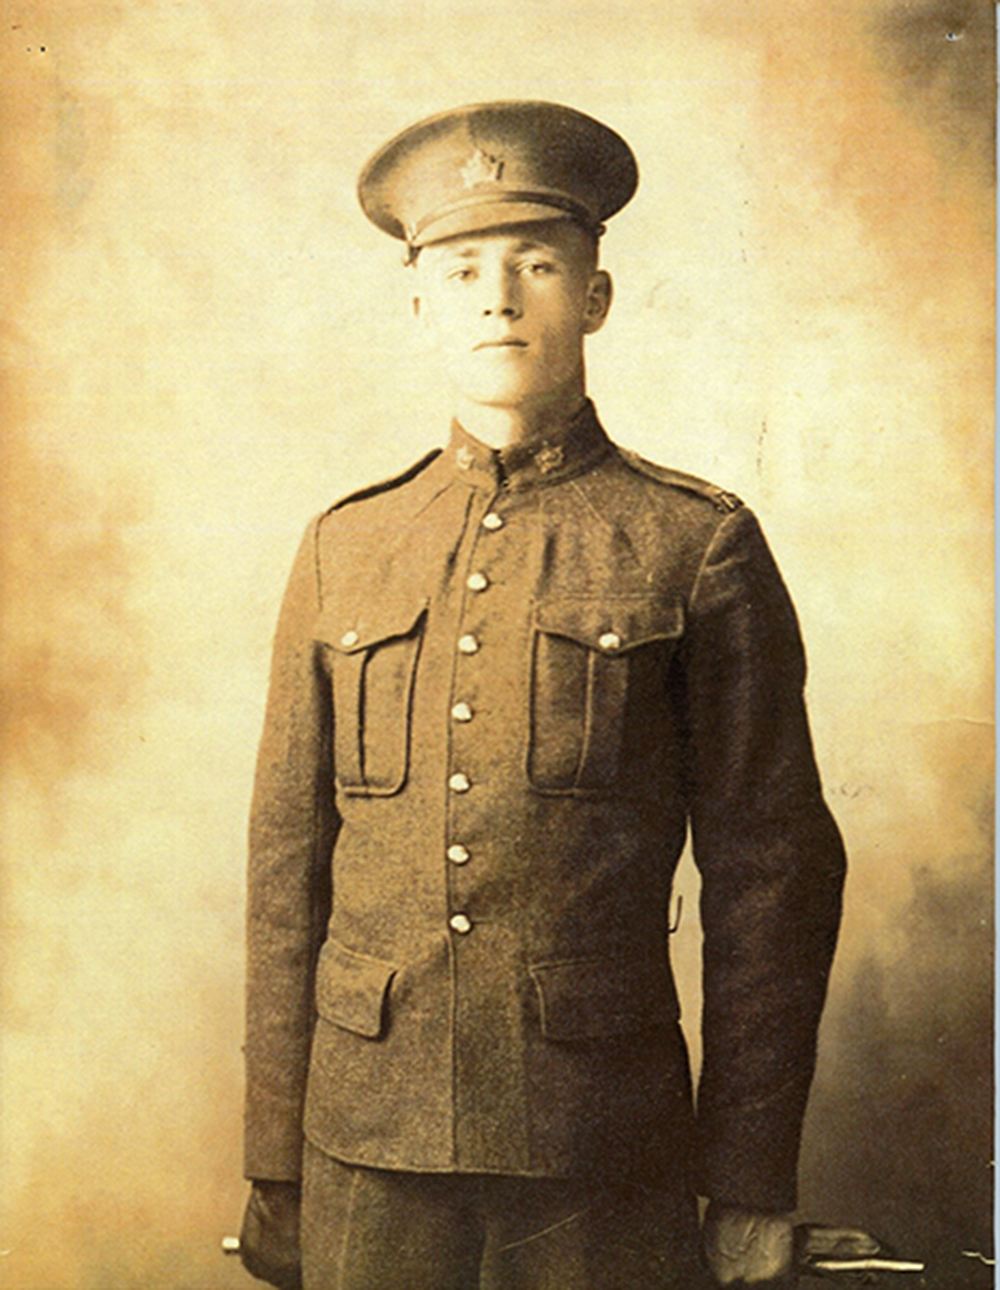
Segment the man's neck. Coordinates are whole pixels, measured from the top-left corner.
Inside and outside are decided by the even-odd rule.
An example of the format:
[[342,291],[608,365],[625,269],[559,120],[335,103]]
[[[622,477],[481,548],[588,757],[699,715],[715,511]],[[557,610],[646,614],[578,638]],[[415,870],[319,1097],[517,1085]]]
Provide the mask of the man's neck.
[[458,397],[455,407],[455,416],[464,429],[475,438],[490,447],[499,449],[519,444],[529,444],[560,437],[585,404],[586,396],[583,387],[579,386],[571,392],[565,392],[557,398],[540,404],[511,407],[479,404],[462,396]]

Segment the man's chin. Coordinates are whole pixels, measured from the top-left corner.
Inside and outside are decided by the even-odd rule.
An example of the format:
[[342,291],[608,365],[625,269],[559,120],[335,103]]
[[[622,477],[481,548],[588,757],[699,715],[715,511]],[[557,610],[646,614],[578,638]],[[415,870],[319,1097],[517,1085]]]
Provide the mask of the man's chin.
[[451,374],[451,385],[463,401],[496,411],[523,412],[548,406],[558,406],[566,399],[572,399],[582,387],[582,379],[573,375],[567,380],[551,380],[556,373],[521,372],[498,372],[466,371]]
[[516,411],[535,404],[540,397],[536,392],[517,389],[458,386],[459,392],[465,400],[476,405],[501,410]]

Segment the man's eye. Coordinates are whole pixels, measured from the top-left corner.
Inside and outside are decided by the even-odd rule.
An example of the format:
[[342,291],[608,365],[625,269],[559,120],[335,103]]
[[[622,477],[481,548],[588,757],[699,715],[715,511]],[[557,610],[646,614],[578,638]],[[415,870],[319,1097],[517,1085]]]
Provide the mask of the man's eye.
[[473,270],[465,266],[461,266],[451,269],[446,276],[448,281],[463,281],[473,277]]
[[534,276],[541,276],[553,272],[555,267],[551,262],[545,261],[537,260],[528,262],[522,267],[522,271]]

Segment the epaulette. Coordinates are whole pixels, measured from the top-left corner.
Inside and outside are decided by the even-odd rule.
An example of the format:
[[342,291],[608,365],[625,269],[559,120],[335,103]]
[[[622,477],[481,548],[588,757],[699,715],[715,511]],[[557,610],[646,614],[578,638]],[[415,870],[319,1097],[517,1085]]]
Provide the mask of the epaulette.
[[736,495],[698,477],[651,462],[632,451],[619,449],[624,462],[639,473],[663,483],[694,493],[707,499],[721,512],[730,513],[743,506],[742,500]]
[[373,497],[410,482],[429,466],[443,451],[437,447],[404,471],[387,479],[359,489],[343,497],[328,508],[325,514],[329,514],[351,503]]

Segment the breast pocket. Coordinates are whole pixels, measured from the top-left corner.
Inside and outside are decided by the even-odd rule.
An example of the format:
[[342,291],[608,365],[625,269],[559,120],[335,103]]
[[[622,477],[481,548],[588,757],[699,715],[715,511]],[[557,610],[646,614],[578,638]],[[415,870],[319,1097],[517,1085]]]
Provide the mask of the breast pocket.
[[389,796],[403,789],[408,775],[413,688],[428,603],[423,599],[402,604],[376,603],[353,612],[340,612],[321,621],[319,631],[332,682],[334,717],[334,760],[337,785],[350,796]]
[[662,691],[662,678],[683,628],[682,607],[647,598],[602,598],[565,597],[536,602],[531,663],[529,780],[540,793],[588,795],[612,790],[621,783],[625,750],[650,715],[648,707]]

